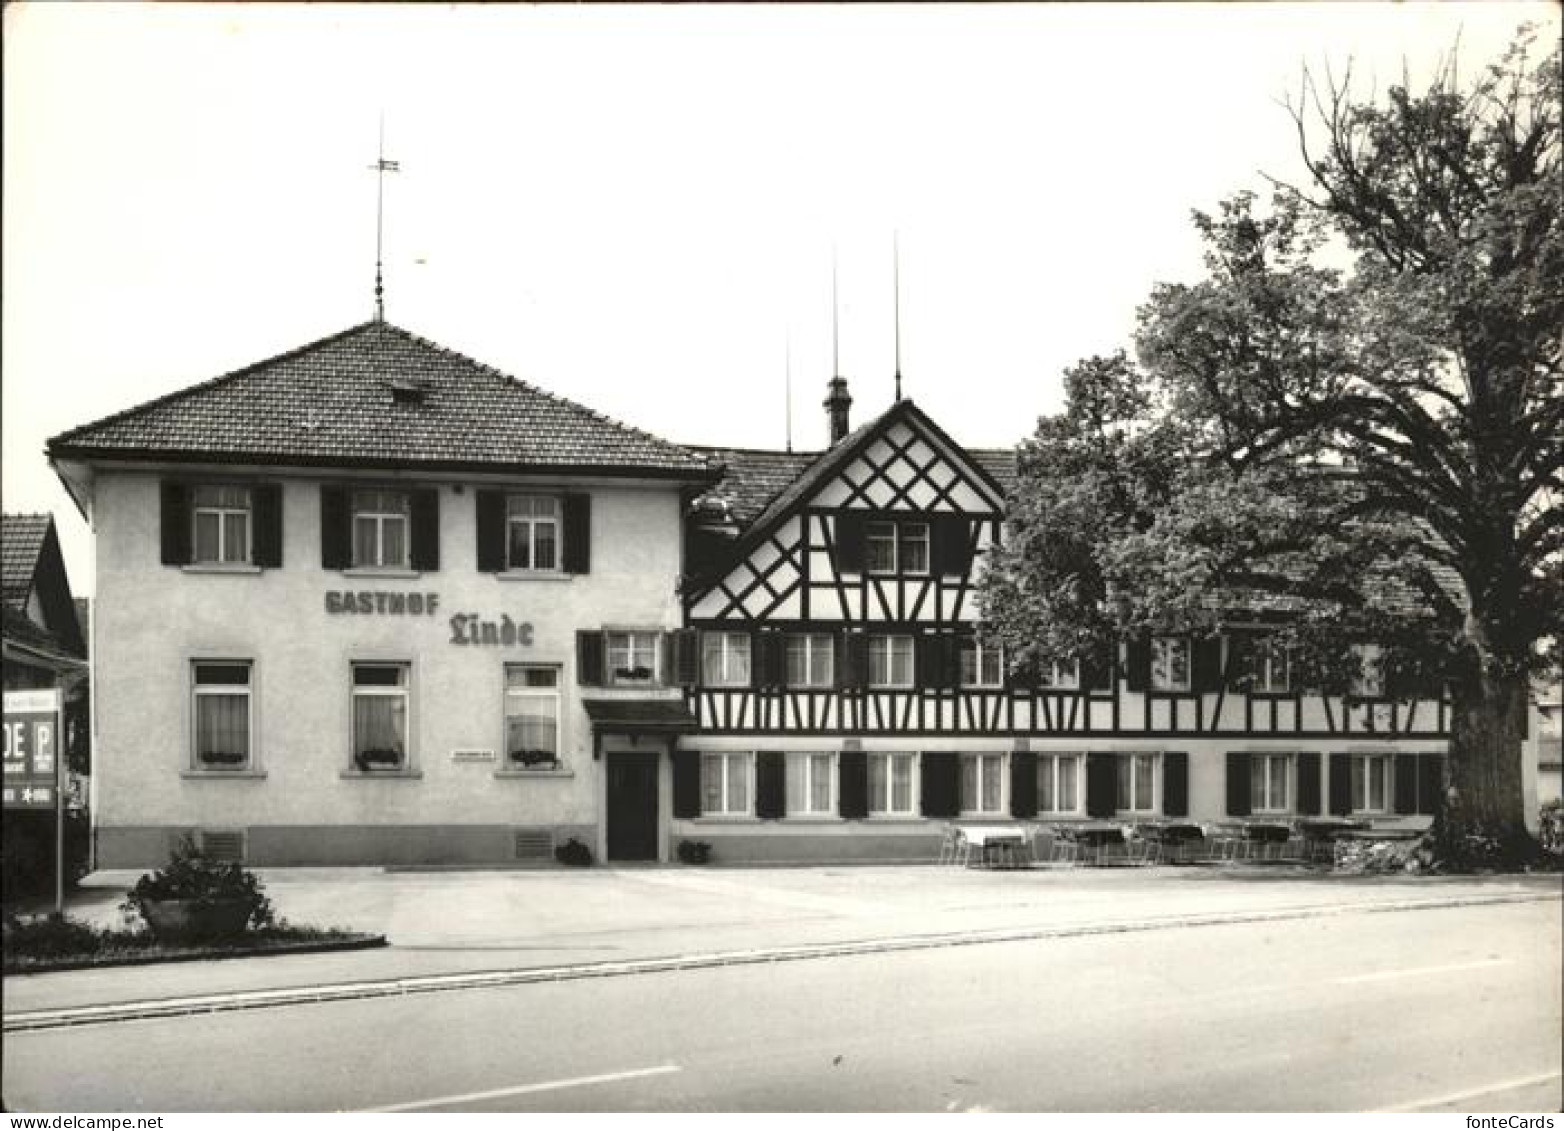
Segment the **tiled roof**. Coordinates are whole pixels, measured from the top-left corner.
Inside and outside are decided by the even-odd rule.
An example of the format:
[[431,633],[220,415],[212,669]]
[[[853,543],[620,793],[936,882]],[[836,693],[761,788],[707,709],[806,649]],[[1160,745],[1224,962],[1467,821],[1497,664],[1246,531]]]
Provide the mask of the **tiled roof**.
[[659,699],[583,699],[583,705],[596,730],[617,732],[638,731],[675,732],[694,731],[699,724],[683,700]]
[[0,521],[0,587],[3,591],[3,601],[6,606],[16,608],[24,606],[32,588],[38,561],[51,521],[49,514],[6,514]]
[[64,433],[49,442],[50,456],[332,465],[519,468],[702,479],[712,477],[703,459],[687,450],[547,392],[385,322],[371,321],[292,351]]
[[689,446],[690,450],[706,457],[710,463],[722,467],[722,478],[703,494],[697,505],[720,508],[731,521],[743,528],[762,512],[773,498],[789,485],[823,453],[799,453],[746,449],[732,449]]
[[0,608],[0,622],[3,626],[3,636],[6,643],[19,645],[57,660],[66,661],[80,660],[73,645],[33,622],[19,610],[8,604]]
[[967,449],[967,453],[977,463],[999,484],[1007,498],[1011,495],[1018,479],[1016,448],[1006,449]]

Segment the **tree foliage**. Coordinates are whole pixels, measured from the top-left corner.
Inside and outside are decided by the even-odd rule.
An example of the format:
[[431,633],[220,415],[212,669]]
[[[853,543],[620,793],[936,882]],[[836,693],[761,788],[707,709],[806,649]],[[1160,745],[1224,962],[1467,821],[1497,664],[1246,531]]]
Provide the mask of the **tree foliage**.
[[1009,541],[994,557],[983,586],[986,620],[1023,667],[1053,656],[1102,647],[1128,631],[1209,631],[1245,618],[1267,624],[1294,652],[1297,676],[1324,690],[1341,690],[1354,673],[1352,644],[1379,645],[1385,674],[1403,687],[1445,685],[1455,710],[1442,832],[1452,857],[1476,837],[1510,855],[1525,851],[1519,764],[1528,676],[1558,664],[1557,629],[1564,621],[1564,392],[1559,353],[1564,311],[1564,190],[1560,174],[1560,56],[1556,47],[1542,59],[1526,32],[1500,61],[1463,86],[1452,55],[1421,92],[1397,84],[1381,99],[1357,97],[1351,74],[1320,83],[1307,73],[1290,109],[1310,181],[1302,187],[1275,183],[1267,208],[1246,191],[1193,218],[1207,252],[1201,282],[1156,285],[1139,314],[1134,353],[1086,359],[1066,372],[1066,406],[1022,445]]

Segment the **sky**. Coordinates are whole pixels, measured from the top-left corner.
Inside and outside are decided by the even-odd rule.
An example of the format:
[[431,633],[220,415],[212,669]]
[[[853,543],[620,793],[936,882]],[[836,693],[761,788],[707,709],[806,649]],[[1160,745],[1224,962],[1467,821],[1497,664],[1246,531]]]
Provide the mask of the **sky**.
[[54,512],[76,594],[92,594],[90,532],[41,454],[49,436],[358,324],[374,315],[377,145],[401,170],[385,175],[383,249],[388,321],[671,441],[781,449],[824,446],[823,397],[833,371],[849,378],[856,423],[891,403],[897,348],[894,265],[898,248],[903,391],[968,447],[1013,446],[1062,403],[1061,371],[1081,358],[1129,346],[1136,309],[1155,283],[1200,278],[1200,248],[1188,218],[1236,191],[1304,180],[1286,99],[1297,94],[1302,68],[1352,65],[1363,82],[1417,81],[1459,41],[1463,72],[1495,59],[1525,21],[1559,34],[1553,3],[784,6],[89,5],[18,2],[4,8],[3,509]]

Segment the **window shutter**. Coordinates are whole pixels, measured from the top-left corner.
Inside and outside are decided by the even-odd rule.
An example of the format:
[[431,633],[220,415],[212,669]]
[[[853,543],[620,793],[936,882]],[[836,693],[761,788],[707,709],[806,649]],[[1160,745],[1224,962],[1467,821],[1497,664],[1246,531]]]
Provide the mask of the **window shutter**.
[[1080,669],[1082,688],[1085,690],[1112,689],[1112,657],[1109,649],[1088,648],[1080,657]]
[[700,754],[696,751],[679,749],[672,752],[673,778],[673,793],[672,806],[674,818],[698,818],[701,814],[701,767]]
[[1393,769],[1394,775],[1394,812],[1400,815],[1414,814],[1418,812],[1418,755],[1399,754],[1394,757]]
[[414,489],[410,494],[411,526],[410,561],[411,569],[422,571],[438,571],[440,564],[439,492],[437,488]]
[[782,633],[776,630],[762,630],[754,633],[751,638],[752,656],[752,685],[758,688],[781,687],[785,680],[785,642]]
[[1219,690],[1222,685],[1221,654],[1222,639],[1219,635],[1202,638],[1195,638],[1192,647],[1192,681],[1193,689],[1198,692],[1207,692]]
[[1256,639],[1252,633],[1238,632],[1228,636],[1228,660],[1226,670],[1226,686],[1236,690],[1247,690],[1253,686]]
[[1351,783],[1352,755],[1339,753],[1329,755],[1329,808],[1331,814],[1341,816],[1350,814],[1352,806],[1352,787]]
[[936,688],[953,686],[954,682],[947,679],[946,650],[949,645],[954,651],[960,648],[956,640],[939,635],[922,635],[914,638],[917,685],[923,688]]
[[251,487],[253,538],[253,565],[262,568],[280,568],[283,563],[282,504],[280,483],[259,483]]
[[583,493],[566,494],[562,499],[563,519],[563,544],[562,563],[564,572],[575,574],[590,574],[591,546],[591,496]]
[[1248,816],[1251,812],[1251,763],[1250,756],[1247,752],[1229,751],[1227,755],[1226,778],[1226,813],[1231,816]]
[[506,497],[504,492],[497,490],[479,489],[475,493],[476,527],[476,551],[477,569],[481,572],[503,572],[507,567],[506,508]]
[[836,516],[834,527],[834,540],[836,552],[836,568],[838,573],[862,573],[864,566],[866,531],[866,515],[860,511],[840,511]]
[[867,754],[861,750],[843,750],[838,757],[839,787],[838,791],[839,815],[844,818],[865,818],[868,814],[868,783]]
[[756,754],[756,779],[755,816],[764,819],[777,819],[785,816],[785,754],[774,751],[767,751]]
[[1086,779],[1086,810],[1089,817],[1113,817],[1117,809],[1117,754],[1098,752],[1087,754]]
[[1013,751],[1010,756],[1010,767],[1011,777],[1010,788],[1011,816],[1018,818],[1031,818],[1037,815],[1037,755],[1031,751]]
[[685,687],[694,686],[699,680],[699,644],[697,631],[693,629],[680,629],[671,634],[673,641],[673,671],[676,682]]
[[1321,786],[1321,762],[1319,752],[1301,752],[1296,758],[1297,776],[1297,813],[1306,816],[1316,816],[1321,814],[1322,791]]
[[1132,692],[1145,692],[1150,688],[1151,644],[1149,636],[1143,633],[1138,633],[1128,638],[1126,656],[1127,662],[1126,667],[1127,689]]
[[1443,773],[1444,757],[1437,754],[1427,754],[1419,756],[1418,779],[1418,812],[1425,815],[1436,815],[1441,811],[1444,792]]
[[842,638],[841,659],[841,683],[843,687],[854,688],[862,688],[867,684],[868,670],[868,638],[863,632],[853,631],[848,633]]
[[926,817],[956,817],[960,810],[960,764],[958,755],[952,752],[925,752],[920,757],[921,797],[922,815]]
[[965,576],[970,570],[972,559],[970,544],[970,522],[965,516],[958,514],[940,514],[934,516],[931,526],[934,542],[934,559],[935,571],[938,576]]
[[1167,752],[1162,757],[1163,779],[1163,815],[1169,817],[1186,817],[1188,813],[1188,754],[1184,752]]
[[321,541],[322,567],[328,570],[343,570],[351,567],[351,518],[347,488],[336,485],[322,485],[320,495]]
[[183,565],[191,562],[191,524],[189,490],[187,484],[171,481],[163,481],[160,490],[161,560],[163,565]]
[[605,654],[604,649],[604,637],[602,632],[594,630],[579,630],[577,634],[577,684],[583,686],[602,686],[604,681]]

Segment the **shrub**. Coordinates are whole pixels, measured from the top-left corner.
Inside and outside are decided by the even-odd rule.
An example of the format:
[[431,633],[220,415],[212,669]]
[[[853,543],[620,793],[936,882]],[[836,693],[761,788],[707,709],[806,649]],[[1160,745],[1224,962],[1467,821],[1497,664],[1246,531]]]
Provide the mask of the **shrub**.
[[120,909],[147,920],[146,903],[179,900],[194,902],[199,907],[232,902],[244,903],[250,909],[245,923],[252,929],[264,929],[276,923],[272,906],[263,892],[260,879],[239,864],[211,859],[202,854],[188,835],[182,839],[172,852],[170,862],[159,870],[142,876],[128,893]]
[[5,916],[3,928],[4,948],[7,954],[20,953],[41,957],[54,957],[94,952],[99,948],[102,931],[56,912],[45,916],[28,919],[20,919],[9,914]]
[[586,866],[592,864],[593,860],[591,850],[584,844],[573,838],[569,838],[565,844],[556,847],[554,853],[556,860],[562,864],[577,866]]
[[676,849],[677,856],[680,861],[687,864],[706,864],[709,860],[712,846],[707,842],[681,840]]
[[1564,858],[1564,801],[1553,800],[1544,804],[1541,808],[1539,822],[1539,841],[1544,854],[1556,858]]

